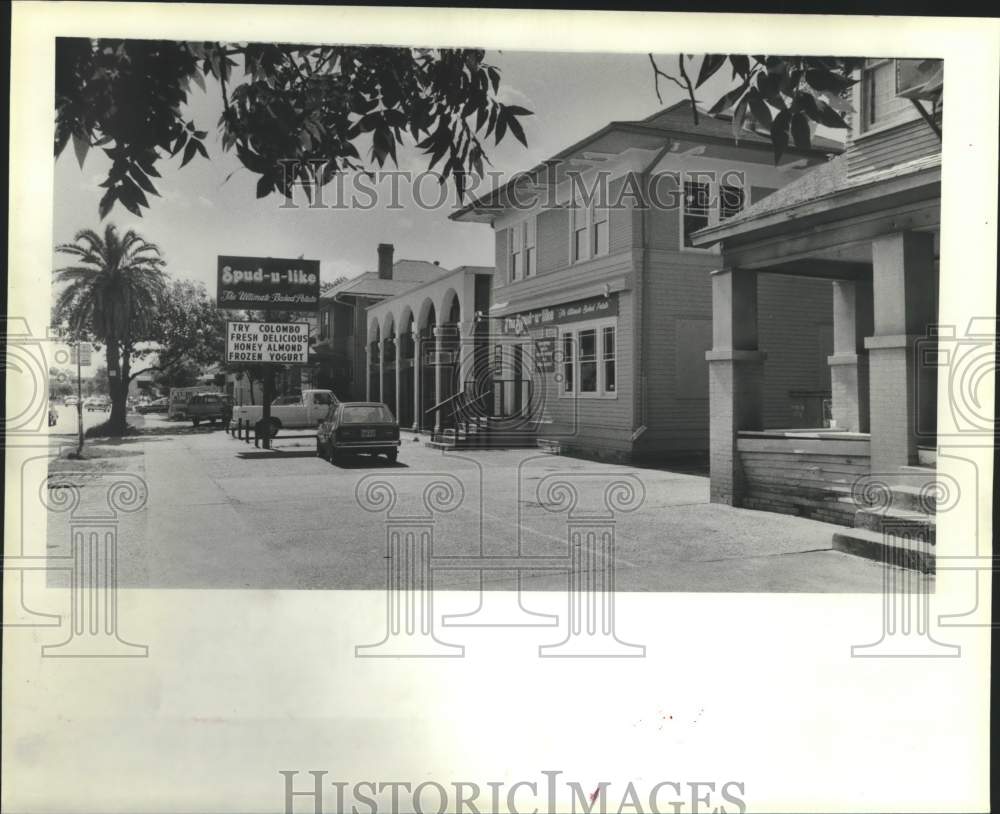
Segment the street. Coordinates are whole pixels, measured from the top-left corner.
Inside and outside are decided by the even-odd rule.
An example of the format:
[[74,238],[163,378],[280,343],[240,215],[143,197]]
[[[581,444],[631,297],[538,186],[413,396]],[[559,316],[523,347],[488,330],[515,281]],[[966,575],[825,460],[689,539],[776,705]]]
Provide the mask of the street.
[[[836,525],[708,503],[708,478],[699,475],[594,462],[524,450],[442,452],[428,448],[413,433],[404,433],[398,464],[362,456],[338,466],[316,457],[314,438],[277,436],[272,450],[257,449],[217,428],[134,414],[128,418],[139,433],[116,441],[88,439],[84,454],[97,457],[104,474],[125,470],[146,480],[149,501],[141,511],[120,516],[117,583],[123,588],[381,589],[385,588],[387,504],[379,507],[377,487],[364,507],[357,491],[361,479],[374,476],[395,493],[391,516],[423,514],[433,523],[433,556],[566,557],[568,512],[558,488],[540,494],[556,480],[578,485],[579,500],[572,512],[604,512],[603,489],[617,477],[634,475],[642,485],[641,505],[613,513],[616,540],[615,581],[618,591],[869,592],[882,590],[881,565],[831,550]],[[566,572],[521,570],[523,590],[566,589]],[[441,478],[461,491],[447,511],[428,511],[425,487]],[[444,570],[434,576],[435,588],[478,589],[480,574],[470,570]],[[50,513],[47,544],[52,555],[68,553],[68,518]],[[515,586],[513,571],[484,571],[483,587],[506,591]],[[75,415],[63,417],[52,431],[63,445],[75,431]],[[83,503],[105,500],[96,480],[82,479]],[[106,413],[84,413],[87,424],[100,422]],[[73,462],[62,460],[59,468],[72,480]]]

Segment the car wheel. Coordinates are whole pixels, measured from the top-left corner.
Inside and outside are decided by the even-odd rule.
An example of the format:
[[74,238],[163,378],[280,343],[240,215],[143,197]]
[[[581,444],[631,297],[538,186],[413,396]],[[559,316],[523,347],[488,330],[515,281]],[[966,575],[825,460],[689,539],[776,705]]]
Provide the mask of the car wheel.
[[385,454],[389,463],[393,464],[397,462],[398,458],[398,449],[392,449]]
[[316,455],[321,458],[325,458],[325,451],[322,443],[318,437],[316,440]]
[[194,427],[198,427],[200,424],[200,419],[198,418],[193,418],[192,421]]
[[339,452],[336,448],[331,446],[329,449],[329,453],[328,460],[332,463],[336,465],[340,465],[343,461],[343,454]]

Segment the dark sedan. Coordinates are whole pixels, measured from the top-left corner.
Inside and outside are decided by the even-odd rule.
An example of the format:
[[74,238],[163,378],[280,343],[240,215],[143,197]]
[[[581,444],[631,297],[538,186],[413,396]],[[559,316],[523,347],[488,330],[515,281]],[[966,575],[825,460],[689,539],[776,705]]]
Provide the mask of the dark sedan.
[[137,411],[141,414],[154,413],[168,413],[169,403],[167,398],[160,398],[145,404],[141,404],[137,407]]
[[340,402],[332,406],[326,416],[320,423],[317,430],[317,455],[336,463],[346,454],[368,453],[372,455],[385,454],[390,463],[397,461],[400,442],[399,425],[386,404],[371,402]]

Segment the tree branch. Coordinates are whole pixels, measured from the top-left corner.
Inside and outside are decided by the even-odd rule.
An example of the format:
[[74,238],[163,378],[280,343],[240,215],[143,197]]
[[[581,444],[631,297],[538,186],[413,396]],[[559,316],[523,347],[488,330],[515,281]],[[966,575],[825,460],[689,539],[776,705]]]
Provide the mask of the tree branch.
[[669,80],[674,83],[683,90],[688,90],[681,81],[660,69],[652,54],[650,52],[648,56],[654,71],[654,88],[661,105],[663,101],[659,88],[659,77],[661,76]]

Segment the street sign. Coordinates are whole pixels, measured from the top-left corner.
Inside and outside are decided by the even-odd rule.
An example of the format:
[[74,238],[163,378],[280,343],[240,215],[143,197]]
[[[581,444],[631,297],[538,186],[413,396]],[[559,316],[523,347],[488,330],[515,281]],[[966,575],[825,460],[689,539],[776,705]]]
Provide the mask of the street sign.
[[312,260],[232,256],[219,256],[217,272],[217,306],[221,309],[237,310],[290,311],[317,311],[320,291],[320,266],[318,260]]
[[227,321],[226,342],[226,363],[258,363],[307,364],[309,341],[309,324],[305,322],[291,323],[279,323],[236,321]]
[[78,364],[78,356],[80,366],[90,366],[92,362],[92,345],[89,343],[78,343],[71,347],[71,364]]

